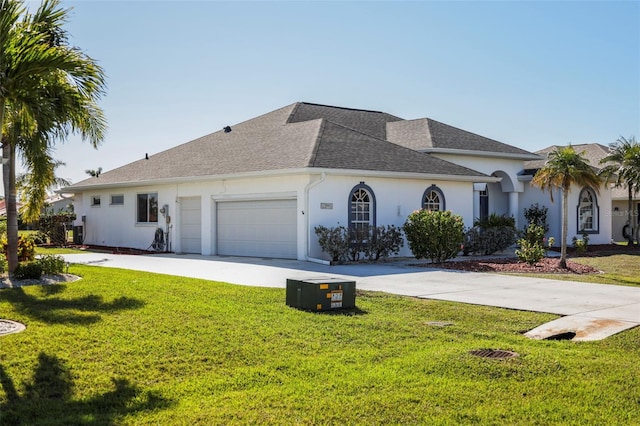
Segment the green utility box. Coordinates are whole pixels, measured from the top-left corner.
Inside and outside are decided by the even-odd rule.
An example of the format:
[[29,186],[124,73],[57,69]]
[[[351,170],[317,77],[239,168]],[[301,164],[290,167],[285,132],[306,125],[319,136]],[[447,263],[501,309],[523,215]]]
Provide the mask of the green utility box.
[[347,309],[355,307],[355,289],[356,285],[355,281],[349,281],[337,278],[326,278],[294,279],[287,279],[286,296],[286,305],[304,310],[317,311],[323,311],[335,309]]

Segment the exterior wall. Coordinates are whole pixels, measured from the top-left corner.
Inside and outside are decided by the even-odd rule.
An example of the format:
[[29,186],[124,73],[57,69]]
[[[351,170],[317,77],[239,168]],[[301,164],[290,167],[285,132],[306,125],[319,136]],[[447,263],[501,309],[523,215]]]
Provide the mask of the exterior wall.
[[[560,245],[561,232],[562,228],[562,195],[560,191],[555,191],[553,195],[554,199],[552,204],[550,200],[550,196],[548,192],[542,192],[539,188],[531,186],[530,182],[525,182],[525,189],[524,193],[520,195],[520,222],[523,226],[527,223],[524,217],[524,209],[529,207],[536,202],[540,205],[548,208],[547,220],[549,225],[549,230],[546,237],[553,236],[556,241],[556,245]],[[596,194],[598,211],[598,232],[589,234],[589,244],[608,244],[612,241],[611,201],[610,191],[604,186],[601,186],[599,194]],[[573,237],[582,238],[582,234],[578,229],[578,215],[577,208],[582,187],[573,186],[569,194],[568,201],[568,226],[567,245],[571,246]]]
[[[627,239],[623,237],[622,229],[626,224],[629,218],[628,213],[628,200],[613,200],[612,205],[611,219],[612,227],[612,239],[617,242],[627,241]],[[635,199],[632,204],[633,208],[631,219],[636,225],[636,229],[640,221],[640,200]]]
[[[205,181],[201,182],[88,191],[75,197],[76,225],[84,225],[85,244],[148,249],[152,243],[157,227],[168,231],[172,251],[180,252],[180,202],[183,197],[201,196],[201,211],[202,255],[217,255],[216,239],[216,203],[227,201],[281,199],[297,199],[298,209],[297,219],[298,259],[317,258],[328,259],[321,251],[313,228],[319,225],[330,227],[348,224],[351,190],[362,181],[371,188],[375,197],[376,224],[402,226],[411,212],[421,208],[423,194],[428,187],[435,185],[442,191],[445,198],[445,208],[463,217],[466,226],[471,226],[474,220],[473,183],[375,177],[298,174],[294,175]],[[169,205],[170,224],[165,224],[163,216],[159,214],[158,223],[146,224],[136,224],[136,194],[158,192],[158,207]],[[111,195],[124,195],[124,204],[115,206],[109,204]],[[399,256],[412,256],[406,241]],[[101,206],[90,206],[93,195],[101,197]],[[84,224],[81,216],[87,217]]]
[[[310,246],[308,251],[311,258],[329,259],[327,255],[321,252],[314,230],[316,226],[323,225],[327,227],[348,226],[350,202],[350,195],[353,188],[362,181],[374,192],[375,200],[376,225],[394,225],[401,228],[410,213],[421,208],[422,197],[426,189],[434,184],[443,191],[445,199],[445,208],[463,217],[466,226],[470,226],[473,221],[473,186],[471,182],[455,182],[409,179],[397,179],[350,176],[327,176],[325,180],[313,187],[309,192],[309,224],[308,229]],[[411,252],[405,243],[398,256],[412,256]]]

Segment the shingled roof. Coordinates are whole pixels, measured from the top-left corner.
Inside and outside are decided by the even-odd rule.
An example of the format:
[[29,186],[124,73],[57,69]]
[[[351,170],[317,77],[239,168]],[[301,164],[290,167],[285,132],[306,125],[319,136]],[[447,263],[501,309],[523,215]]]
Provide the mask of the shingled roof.
[[[609,147],[595,143],[590,144],[578,144],[572,145],[575,151],[582,154],[585,159],[588,160],[588,164],[597,171],[602,168],[600,160],[609,155]],[[545,165],[549,153],[560,147],[561,146],[553,145],[535,152],[540,156],[539,160],[526,161],[524,164],[524,170],[521,175],[534,175],[537,171]]]
[[[430,156],[392,136],[397,133],[398,123],[410,123],[403,128],[404,140],[411,140],[408,130],[411,125],[420,124],[417,120],[408,121],[383,112],[336,107],[307,103],[295,103],[232,126],[230,133],[221,130],[102,174],[97,178],[90,178],[71,186],[64,192],[71,192],[88,187],[195,179],[215,176],[315,168],[411,173],[474,178],[487,178],[485,174]],[[482,151],[497,149],[507,152],[532,154],[517,148],[424,118],[433,147],[459,147],[466,150],[476,147]],[[424,135],[414,129],[413,138],[422,141]]]

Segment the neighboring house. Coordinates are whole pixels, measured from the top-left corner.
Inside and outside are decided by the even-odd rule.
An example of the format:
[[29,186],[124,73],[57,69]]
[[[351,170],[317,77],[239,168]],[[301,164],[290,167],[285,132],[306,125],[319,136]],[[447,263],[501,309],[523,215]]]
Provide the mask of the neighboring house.
[[[6,201],[7,200],[4,199],[0,200],[0,217],[6,217],[7,213],[6,208]],[[19,211],[22,206],[22,203],[18,202],[17,201],[16,206],[17,210]]]
[[[64,193],[74,193],[77,225],[84,225],[85,243],[146,249],[151,245],[158,228],[164,231],[173,251],[211,255],[241,255],[301,259],[328,258],[320,250],[314,230],[315,226],[403,225],[408,214],[423,207],[451,211],[462,216],[466,226],[471,226],[474,219],[493,213],[512,215],[523,226],[522,210],[531,203],[523,198],[527,185],[519,177],[526,161],[539,159],[539,155],[429,119],[405,120],[387,113],[303,103],[295,103],[154,155],[140,154],[140,160],[64,188]],[[408,257],[411,253],[406,244],[399,255]]]
[[[569,196],[568,241],[570,245],[572,237],[581,238],[584,233],[588,234],[590,243],[597,244],[609,244],[612,240],[623,241],[622,234],[622,228],[626,220],[627,200],[627,193],[625,189],[623,198],[618,198],[622,191],[612,190],[611,185],[603,183],[598,193],[592,188],[572,187]],[[558,146],[551,146],[535,152],[543,159],[525,162],[525,167],[519,179],[527,184],[522,199],[524,204],[531,204],[536,202],[549,208],[548,217],[550,228],[547,235],[555,237],[557,242],[561,234],[561,201],[562,197],[559,191],[554,192],[554,203],[550,203],[549,192],[542,193],[540,189],[531,186],[530,182],[535,172],[544,165],[548,153],[558,148]],[[577,153],[582,153],[597,173],[602,167],[599,161],[609,154],[608,146],[593,143],[591,144],[578,144],[572,145]],[[626,213],[624,218],[616,212]]]
[[68,196],[68,194],[55,194],[48,197],[45,201],[45,205],[44,210],[50,213],[69,212],[73,212],[73,197]]

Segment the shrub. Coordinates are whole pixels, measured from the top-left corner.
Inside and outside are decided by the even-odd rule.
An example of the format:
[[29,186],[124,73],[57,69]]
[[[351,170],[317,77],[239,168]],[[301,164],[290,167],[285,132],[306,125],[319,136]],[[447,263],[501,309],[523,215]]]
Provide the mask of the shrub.
[[545,206],[541,206],[537,203],[536,203],[527,208],[524,209],[524,216],[527,221],[528,225],[534,224],[543,227],[545,233],[548,232],[547,215],[549,209]]
[[41,265],[37,262],[30,261],[30,262],[19,263],[14,272],[15,279],[40,279],[42,275],[42,269]]
[[8,262],[5,256],[0,254],[0,274],[4,274],[8,269]]
[[543,226],[534,224],[530,224],[524,232],[523,234],[523,238],[518,241],[520,248],[515,253],[519,260],[526,262],[531,265],[534,264],[544,257],[545,253],[544,236],[545,231]]
[[455,257],[458,253],[464,240],[464,225],[461,217],[453,214],[449,211],[432,211],[422,210],[416,211],[409,215],[403,227],[411,250],[413,254],[417,259],[428,258],[433,262],[441,263],[448,259]]
[[472,253],[476,253],[484,255],[489,255],[506,249],[512,245],[516,239],[515,218],[502,215],[491,214],[488,218],[482,221],[476,220],[473,227],[468,229],[465,233],[464,254]]
[[589,235],[585,233],[585,234],[582,235],[583,239],[578,239],[574,236],[572,240],[573,247],[574,247],[577,253],[584,253],[588,250]]
[[540,244],[532,243],[528,240],[523,238],[524,239],[519,240],[520,249],[517,249],[515,253],[519,260],[526,262],[531,265],[535,264],[543,258],[545,254],[545,248]]
[[389,257],[392,254],[398,254],[399,250],[404,244],[402,230],[392,225],[385,226],[379,226],[371,229],[371,234],[370,243],[365,246],[365,254],[369,260],[377,261],[381,258]]
[[343,226],[339,226],[335,228],[328,228],[324,226],[316,226],[314,230],[319,239],[318,242],[323,252],[327,253],[331,258],[331,260],[335,262],[342,261],[347,257],[349,250],[349,242],[347,229]]
[[[17,250],[18,254],[18,261],[33,261],[35,257],[35,251],[36,245],[30,237],[21,235],[18,239],[18,246]],[[7,254],[8,243],[5,237],[2,240],[2,251],[6,257]]]
[[370,260],[377,260],[398,253],[403,244],[402,231],[393,225],[388,226],[383,226],[363,228],[354,228],[348,229],[344,227],[340,226],[333,228],[328,228],[324,226],[318,226],[314,228],[316,234],[319,238],[319,244],[323,252],[327,253],[331,257],[332,261],[337,262],[347,260],[357,261],[366,256]]
[[42,273],[46,275],[51,275],[60,274],[64,272],[66,268],[66,263],[63,257],[59,255],[46,255],[37,259],[37,263],[41,266]]
[[58,245],[66,245],[67,241],[67,230],[71,228],[72,224],[76,217],[75,213],[65,212],[59,212],[57,213],[49,213],[40,217],[39,225],[41,232],[46,235],[47,239],[53,244]]

